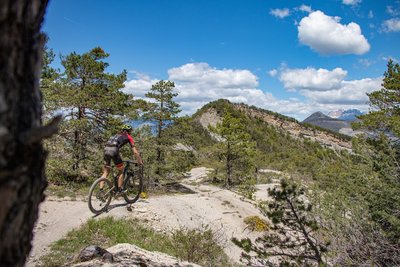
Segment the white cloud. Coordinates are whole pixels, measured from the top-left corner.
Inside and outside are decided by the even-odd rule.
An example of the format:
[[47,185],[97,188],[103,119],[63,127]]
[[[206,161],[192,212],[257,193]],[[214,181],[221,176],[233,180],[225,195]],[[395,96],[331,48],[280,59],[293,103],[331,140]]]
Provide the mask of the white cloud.
[[170,81],[171,80],[184,83],[191,83],[196,82],[203,85],[215,87],[220,88],[252,88],[258,86],[258,77],[254,75],[254,74],[247,70],[239,70],[225,69],[219,70],[215,68],[210,67],[207,63],[189,63],[177,68],[173,68],[168,71]]
[[388,20],[387,20],[383,22],[382,26],[384,31],[387,32],[400,32],[400,19],[398,18],[393,18]]
[[291,91],[298,90],[305,90],[303,89],[314,91],[327,91],[340,88],[341,84],[348,72],[340,68],[336,68],[331,71],[324,69],[317,69],[309,67],[305,69],[284,69],[281,71],[279,79],[283,84],[285,88]]
[[304,12],[311,13],[313,11],[311,7],[312,6],[308,6],[303,4],[304,5],[302,5],[297,9]]
[[287,8],[283,8],[285,9],[272,9],[270,10],[270,14],[276,17],[281,18],[281,19],[286,17],[290,15],[290,10]]
[[343,0],[343,2],[342,0],[343,4],[348,5],[353,5],[353,6],[358,4],[362,2],[362,0]]
[[273,69],[268,72],[268,73],[271,77],[275,77],[277,75],[278,71],[279,70]]
[[372,62],[368,59],[358,59],[358,63],[365,67],[369,67],[374,63]]
[[394,16],[396,16],[400,14],[400,10],[395,8],[392,6],[387,6],[386,8],[386,12],[391,15]]
[[137,98],[143,99],[145,98],[145,94],[149,91],[153,84],[157,83],[160,80],[152,79],[147,75],[142,74],[137,72],[132,72],[135,73],[137,79],[133,79],[125,82],[125,86],[123,90],[123,92],[130,94]]
[[[381,89],[382,78],[367,78],[359,80],[346,81],[344,78],[348,72],[340,68],[336,68],[331,71],[324,69],[315,69],[310,67],[303,69],[288,69],[287,67],[281,69],[279,78],[283,84],[285,88],[291,91],[298,90],[306,99],[305,103],[308,107],[307,110],[326,112],[339,109],[356,108],[363,111],[367,111],[369,107],[367,103],[369,99],[366,93]],[[297,117],[301,116],[298,113]]]
[[365,78],[365,79],[349,81],[344,81],[341,83],[341,87],[335,90],[325,91],[317,91],[303,90],[301,93],[310,100],[321,104],[327,104],[361,106],[365,107],[360,109],[365,109],[366,104],[369,100],[366,94],[381,88],[382,78]]
[[[176,91],[179,93],[176,100],[181,106],[182,114],[193,114],[195,111],[211,101],[223,98],[236,103],[244,103],[257,106],[266,109],[271,110],[295,117],[297,112],[298,113],[307,109],[299,109],[298,106],[302,105],[307,106],[297,100],[279,100],[273,97],[272,94],[264,92],[258,88],[258,77],[248,70],[232,69],[217,69],[210,66],[206,63],[189,63],[176,68],[173,68],[168,71],[169,77],[168,79],[175,82]],[[137,97],[144,98],[144,94],[152,87],[150,86],[159,80],[137,76],[134,80],[126,81],[124,91],[133,94]]]
[[[285,88],[299,91],[301,100],[295,98],[285,99],[278,99],[269,92],[265,92],[258,88],[258,77],[248,70],[238,69],[218,69],[210,66],[206,63],[189,63],[172,69],[168,71],[168,80],[174,81],[178,94],[176,101],[181,105],[182,115],[194,113],[198,109],[211,101],[223,98],[236,103],[244,103],[276,112],[302,120],[314,112],[321,111],[326,113],[330,111],[340,109],[357,108],[361,110],[367,110],[366,102],[369,98],[364,94],[380,88],[381,79],[367,79],[352,81],[345,81],[346,71],[340,68],[336,68],[332,70],[308,68],[302,69],[288,69],[283,63],[280,71],[271,69],[270,73],[277,73]],[[145,95],[153,85],[160,80],[137,73],[135,79],[130,80],[125,83],[124,91],[132,94],[137,98],[146,99]]]
[[314,50],[321,54],[355,54],[359,55],[368,52],[371,47],[365,37],[362,35],[360,26],[356,23],[352,22],[347,25],[340,24],[340,18],[328,16],[320,11],[316,11],[309,14],[309,16],[302,18],[298,27],[298,37],[300,42],[311,47]]
[[266,94],[258,88],[258,77],[247,70],[219,69],[214,68],[205,63],[189,63],[177,68],[173,68],[168,71],[169,79],[175,82],[176,88],[179,93],[177,97],[177,101],[185,105],[184,109],[186,113],[191,113],[205,104],[211,101],[223,98],[227,99],[233,102],[242,102],[247,104],[260,106],[266,103],[275,101],[271,94]]

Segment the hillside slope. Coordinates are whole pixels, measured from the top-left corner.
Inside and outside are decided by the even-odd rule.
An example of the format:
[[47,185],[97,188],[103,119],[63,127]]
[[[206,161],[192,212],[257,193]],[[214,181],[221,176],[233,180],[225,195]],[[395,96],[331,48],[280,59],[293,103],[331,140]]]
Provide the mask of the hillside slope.
[[221,121],[221,116],[223,113],[224,108],[230,107],[242,113],[250,118],[262,121],[268,125],[273,127],[278,131],[283,131],[283,133],[287,133],[292,137],[296,139],[308,139],[317,142],[323,146],[334,149],[339,149],[351,150],[351,142],[348,137],[322,129],[303,124],[292,118],[266,110],[244,104],[235,104],[225,100],[218,100],[205,105],[201,110],[194,115],[203,127],[208,128],[209,125],[214,126]]

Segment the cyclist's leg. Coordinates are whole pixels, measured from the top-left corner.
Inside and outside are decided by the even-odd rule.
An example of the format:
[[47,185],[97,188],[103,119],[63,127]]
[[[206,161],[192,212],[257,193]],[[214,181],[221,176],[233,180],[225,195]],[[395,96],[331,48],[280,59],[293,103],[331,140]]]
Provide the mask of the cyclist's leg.
[[102,173],[101,178],[107,178],[110,172],[111,166],[110,167],[110,162],[108,163],[105,162],[103,168],[103,175]]
[[123,185],[123,175],[124,165],[121,157],[119,153],[119,151],[116,156],[113,159],[115,164],[118,171],[117,176],[118,174],[118,190],[122,190],[121,189]]
[[[104,152],[104,158],[103,175],[102,173],[101,178],[107,178],[110,172],[111,166],[111,158],[112,158],[107,148],[106,148]],[[104,186],[104,182],[101,182],[100,184],[100,188],[101,190]]]

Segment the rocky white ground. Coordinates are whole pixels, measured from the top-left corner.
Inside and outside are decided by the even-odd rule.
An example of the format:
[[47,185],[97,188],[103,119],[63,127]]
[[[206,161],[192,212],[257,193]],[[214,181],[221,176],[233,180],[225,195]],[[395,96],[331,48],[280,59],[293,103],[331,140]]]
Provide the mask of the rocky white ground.
[[[147,220],[149,224],[159,231],[168,232],[173,229],[186,228],[201,228],[207,224],[218,233],[218,238],[224,248],[227,255],[238,263],[242,251],[229,240],[233,237],[241,238],[246,237],[256,237],[257,233],[249,231],[243,221],[248,216],[257,215],[263,217],[254,202],[245,200],[239,195],[233,192],[212,186],[198,183],[206,176],[207,168],[195,168],[188,174],[188,178],[183,181],[184,186],[195,192],[191,194],[180,194],[156,196],[150,196],[146,199],[142,199],[132,205],[132,211],[128,210],[123,200],[113,200],[110,211],[95,217],[100,218],[107,216],[126,217],[134,217]],[[86,202],[82,200],[71,201],[50,198],[41,204],[39,218],[34,231],[33,248],[26,266],[34,266],[40,256],[46,253],[50,244],[61,238],[69,231],[77,227],[93,216],[89,210]],[[259,200],[267,197],[266,189],[274,185],[261,185],[256,195]]]

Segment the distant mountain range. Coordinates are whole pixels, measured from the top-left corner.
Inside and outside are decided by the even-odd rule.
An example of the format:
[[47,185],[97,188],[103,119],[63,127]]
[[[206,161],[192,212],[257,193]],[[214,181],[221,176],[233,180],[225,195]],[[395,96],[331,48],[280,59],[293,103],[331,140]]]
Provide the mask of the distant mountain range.
[[353,121],[357,120],[357,116],[361,115],[364,113],[356,109],[351,109],[345,110],[339,109],[341,110],[333,111],[332,111],[327,114],[329,117],[341,120],[349,121]]
[[326,115],[321,112],[315,112],[304,120],[303,123],[308,123],[322,128],[331,130],[332,131],[339,132],[343,128],[351,128],[351,122],[334,118],[331,117]]
[[357,120],[357,116],[364,114],[356,109],[350,109],[348,110],[339,110],[330,112],[326,115],[321,112],[316,112],[311,115],[304,120],[303,123],[309,123],[309,124],[340,133],[351,136],[359,132],[357,132],[352,130],[351,123]]

